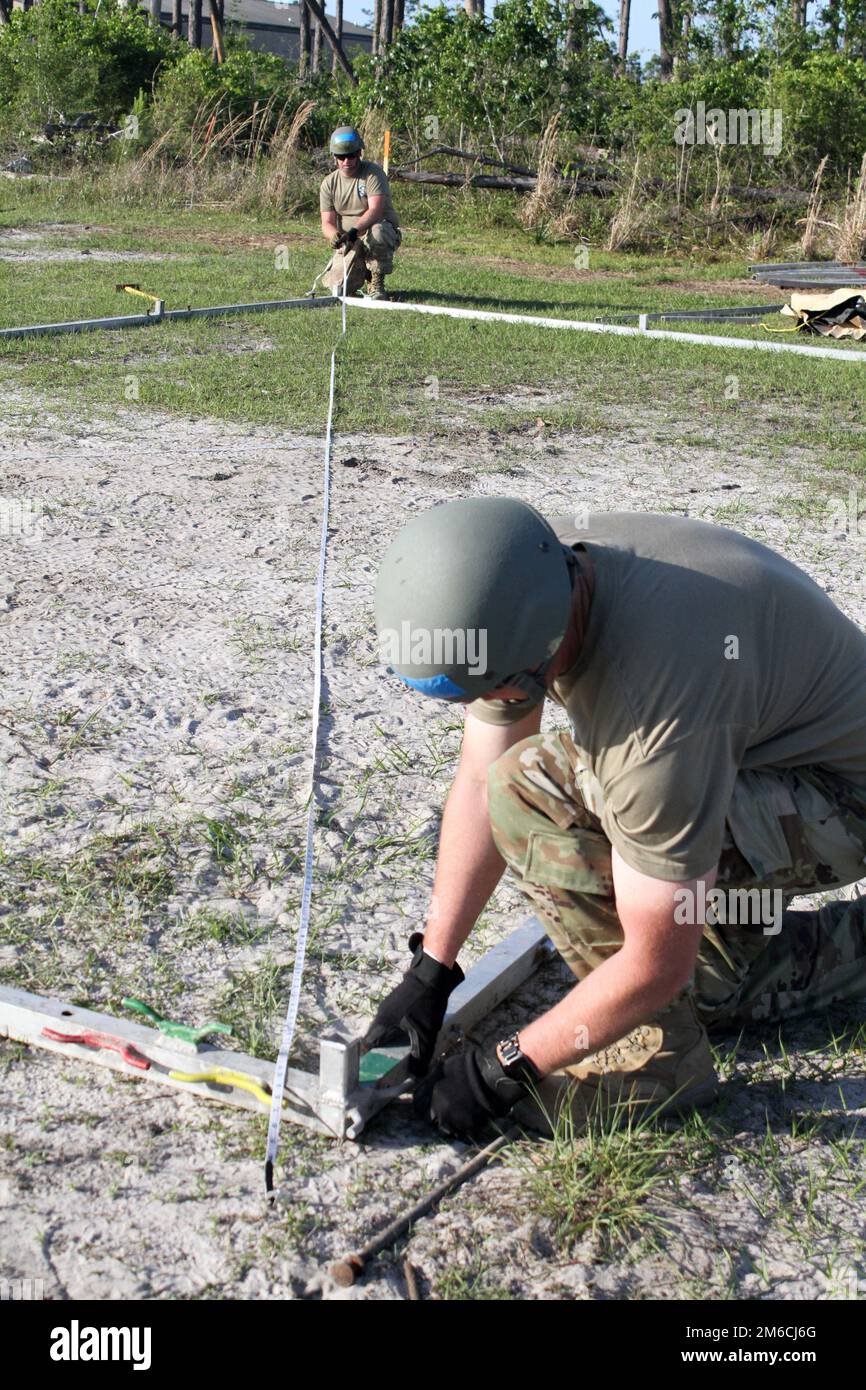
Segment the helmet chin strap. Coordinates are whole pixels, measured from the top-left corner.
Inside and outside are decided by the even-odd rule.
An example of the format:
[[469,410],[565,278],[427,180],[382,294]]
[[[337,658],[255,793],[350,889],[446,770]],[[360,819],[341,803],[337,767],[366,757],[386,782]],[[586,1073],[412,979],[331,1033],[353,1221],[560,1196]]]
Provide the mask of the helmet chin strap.
[[503,684],[520,690],[537,701],[546,697],[547,693],[547,686],[544,678],[553,658],[549,658],[537,670],[521,672],[509,678]]
[[[556,654],[555,652],[534,671],[523,671],[509,678],[503,684],[520,690],[537,701],[546,697],[548,689],[545,678]],[[563,544],[562,549],[569,571],[569,577],[572,591],[579,571],[579,563],[573,549]]]

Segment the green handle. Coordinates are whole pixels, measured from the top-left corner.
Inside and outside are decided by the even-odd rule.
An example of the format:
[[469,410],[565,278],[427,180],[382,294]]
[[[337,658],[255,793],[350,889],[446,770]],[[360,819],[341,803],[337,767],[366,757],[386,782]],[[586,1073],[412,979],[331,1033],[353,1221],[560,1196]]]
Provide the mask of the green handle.
[[139,1013],[146,1017],[162,1032],[166,1035],[197,1044],[210,1033],[219,1033],[231,1036],[231,1026],[218,1022],[211,1022],[197,1028],[181,1023],[170,1021],[147,1004],[136,998],[128,997],[121,1000],[123,1007]]

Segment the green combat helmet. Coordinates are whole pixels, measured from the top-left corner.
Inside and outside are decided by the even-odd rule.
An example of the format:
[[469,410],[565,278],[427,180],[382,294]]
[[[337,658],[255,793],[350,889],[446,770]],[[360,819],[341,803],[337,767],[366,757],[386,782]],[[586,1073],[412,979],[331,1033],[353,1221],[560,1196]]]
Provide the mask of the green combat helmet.
[[329,151],[332,156],[357,154],[364,149],[364,143],[359,133],[353,126],[342,126],[335,129],[330,138]]
[[570,611],[574,558],[544,518],[525,502],[504,498],[474,498],[438,505],[413,518],[399,533],[384,556],[378,573],[375,611],[381,658],[405,683],[427,695],[450,701],[471,701],[502,686],[515,686],[537,701],[546,694],[545,673],[566,632]]

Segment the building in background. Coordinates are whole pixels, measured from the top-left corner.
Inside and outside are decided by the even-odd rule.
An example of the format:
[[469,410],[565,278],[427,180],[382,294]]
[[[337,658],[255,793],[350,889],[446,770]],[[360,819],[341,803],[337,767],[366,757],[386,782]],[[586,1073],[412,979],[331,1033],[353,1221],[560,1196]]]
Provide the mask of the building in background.
[[[297,63],[300,53],[300,6],[296,4],[282,4],[267,0],[218,0],[218,9],[227,27],[233,24],[242,27],[252,48],[265,50]],[[370,52],[372,45],[372,30],[344,21],[342,25],[342,42],[348,57],[359,51]],[[212,44],[209,2],[205,0],[201,8],[201,48],[210,48]],[[160,23],[169,30],[173,24],[173,0],[160,0]],[[190,0],[181,0],[182,20],[182,37],[188,37]],[[30,8],[31,0],[13,0],[13,8]],[[153,14],[150,0],[144,0],[140,7]],[[334,30],[337,22],[333,13],[326,14]],[[315,21],[311,19],[312,29],[316,28]],[[323,43],[323,51],[330,52]]]
[[[298,62],[300,50],[300,6],[296,4],[281,4],[268,0],[223,0],[225,26],[238,25],[244,29],[251,47],[272,52],[292,62]],[[371,50],[373,31],[344,21],[342,25],[343,46],[350,60],[354,52]],[[202,48],[210,47],[212,42],[209,7],[206,0],[202,7]],[[168,28],[172,23],[172,5],[163,0],[161,22]],[[187,33],[189,4],[188,0],[182,0],[184,37]],[[333,14],[325,11],[332,27],[336,28],[336,20]]]

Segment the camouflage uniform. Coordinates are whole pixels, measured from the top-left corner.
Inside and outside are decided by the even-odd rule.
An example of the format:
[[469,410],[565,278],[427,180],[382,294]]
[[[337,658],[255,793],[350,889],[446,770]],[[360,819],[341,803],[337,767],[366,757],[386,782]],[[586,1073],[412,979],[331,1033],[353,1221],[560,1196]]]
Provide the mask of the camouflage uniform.
[[390,221],[383,220],[372,225],[361,238],[364,247],[368,265],[378,265],[384,275],[392,273],[394,253],[401,245],[402,237],[400,229]]
[[402,240],[400,229],[386,220],[373,225],[345,254],[342,249],[335,251],[329,268],[323,273],[322,283],[334,293],[342,293],[344,266],[348,261],[348,274],[346,278],[346,290],[349,295],[356,296],[378,270],[382,276],[393,272],[393,257]]
[[[554,730],[521,741],[493,764],[489,777],[489,811],[494,840],[569,967],[580,980],[618,950],[624,938],[614,904],[610,841],[602,830],[603,792],[590,770],[581,766],[571,735]],[[700,1019],[708,1028],[774,1021],[824,1009],[832,1003],[866,996],[866,895],[805,911],[785,910],[779,921],[728,922],[706,925],[694,972],[694,998]],[[720,858],[717,884],[736,905],[735,889],[779,890],[785,899],[854,883],[866,875],[866,791],[819,767],[741,772],[738,776]]]

